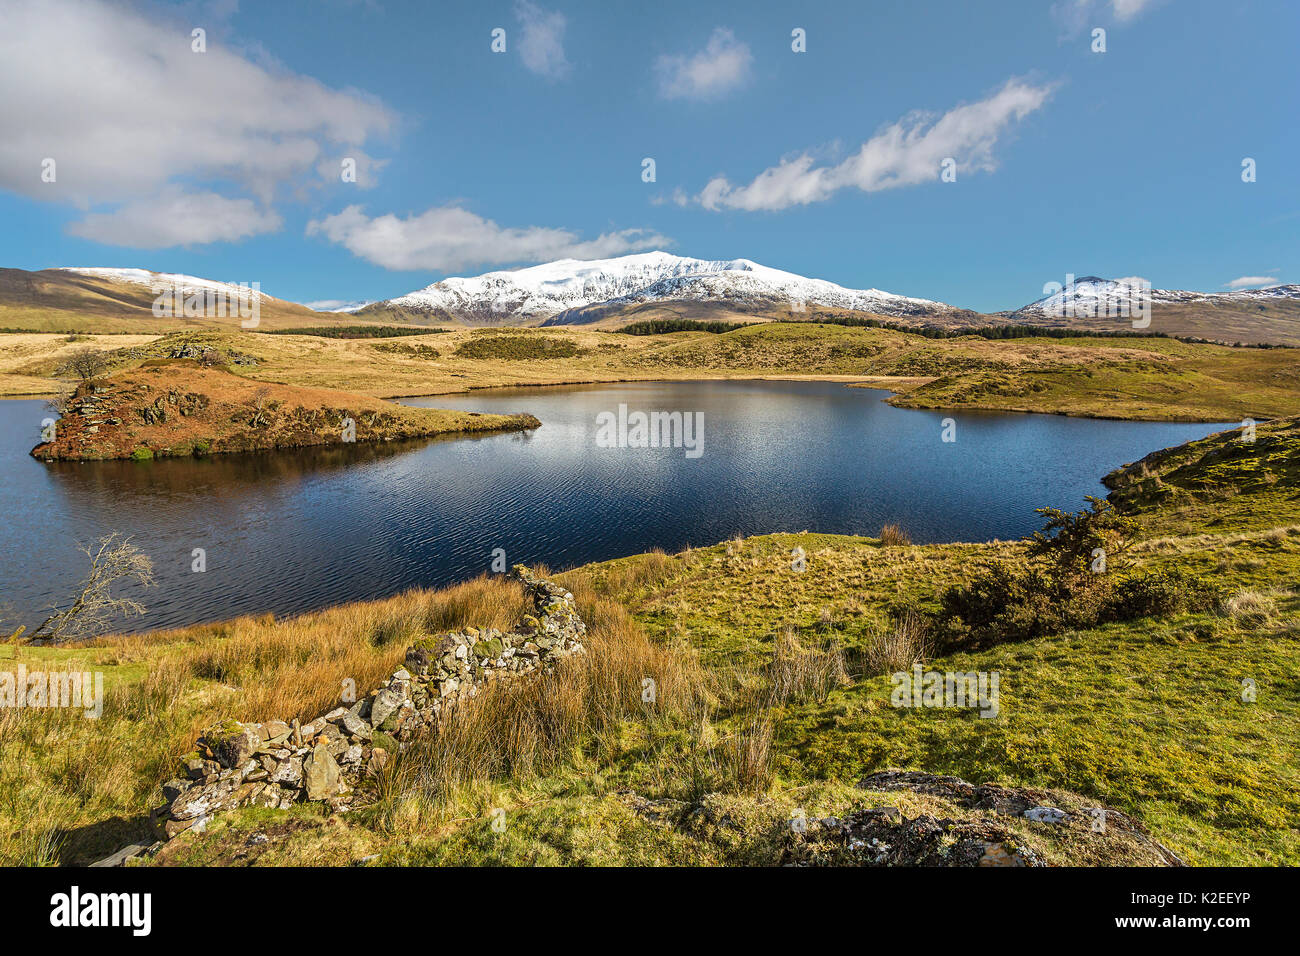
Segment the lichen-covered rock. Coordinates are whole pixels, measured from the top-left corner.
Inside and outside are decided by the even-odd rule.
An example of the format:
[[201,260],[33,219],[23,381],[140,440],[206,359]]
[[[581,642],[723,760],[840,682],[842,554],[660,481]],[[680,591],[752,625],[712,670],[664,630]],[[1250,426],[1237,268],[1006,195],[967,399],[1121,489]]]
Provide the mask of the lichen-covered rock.
[[303,757],[291,755],[280,762],[270,773],[268,781],[272,783],[296,787],[301,784],[303,777]]
[[314,748],[303,764],[303,778],[306,800],[325,800],[337,794],[340,788],[340,767],[328,747],[322,742]]
[[255,725],[245,725],[231,719],[206,730],[201,739],[213,757],[222,767],[231,768],[241,766],[247,762],[262,744],[262,739]]
[[[858,806],[838,817],[799,819],[782,828],[783,863],[797,865],[996,867],[1037,867],[1058,864],[1061,858],[1128,865],[1177,866],[1183,862],[1130,818],[1118,811],[1087,807],[1078,795],[1032,788],[970,783],[959,778],[914,771],[887,770],[869,775],[857,785],[871,803],[900,800],[912,808],[906,812],[889,805]],[[1091,825],[1098,811],[1107,823],[1099,832]],[[1046,801],[1070,801],[1054,805]]]
[[385,688],[376,692],[371,704],[371,721],[374,726],[382,726],[389,716],[396,712],[402,704],[402,697],[394,691]]

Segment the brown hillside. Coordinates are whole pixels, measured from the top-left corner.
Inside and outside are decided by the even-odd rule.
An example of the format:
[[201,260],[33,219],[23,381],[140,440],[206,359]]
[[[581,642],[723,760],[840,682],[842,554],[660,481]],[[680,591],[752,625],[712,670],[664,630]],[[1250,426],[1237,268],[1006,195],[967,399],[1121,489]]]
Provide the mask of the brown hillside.
[[[162,332],[188,328],[221,327],[239,329],[239,318],[188,318],[181,316],[159,318],[153,315],[154,292],[149,285],[54,269],[37,271],[0,268],[0,330],[46,332]],[[264,295],[260,302],[260,327],[279,328],[308,325],[356,324],[349,314],[319,313],[302,305]]]

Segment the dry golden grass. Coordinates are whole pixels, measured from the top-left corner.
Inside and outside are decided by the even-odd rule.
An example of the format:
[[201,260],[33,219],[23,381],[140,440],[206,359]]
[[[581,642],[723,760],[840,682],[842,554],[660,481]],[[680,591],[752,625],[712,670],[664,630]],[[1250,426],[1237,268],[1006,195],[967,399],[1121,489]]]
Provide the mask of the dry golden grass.
[[474,697],[458,704],[385,771],[379,785],[378,817],[386,827],[438,826],[467,795],[482,794],[499,781],[527,782],[587,758],[599,762],[611,761],[622,749],[627,723],[678,724],[706,713],[717,701],[710,679],[694,657],[651,641],[619,603],[597,595],[588,578],[571,572],[559,578],[572,592],[588,629],[584,654],[572,656],[549,672],[524,678],[491,682]]
[[[381,601],[347,605],[280,621],[268,615],[141,635],[101,638],[67,651],[78,656],[66,667],[95,670],[105,662],[118,662],[129,668],[146,664],[142,677],[108,686],[102,718],[92,720],[73,709],[0,710],[0,863],[88,862],[134,840],[149,840],[146,811],[162,802],[160,784],[175,773],[177,758],[190,749],[197,734],[219,720],[311,719],[339,703],[345,680],[355,681],[357,692],[367,693],[401,664],[407,645],[397,637],[421,628],[425,634],[473,625],[507,628],[516,624],[527,604],[521,586],[505,577],[482,577],[442,591],[412,591]],[[41,665],[26,660],[29,670]]]
[[910,536],[898,524],[890,523],[883,526],[879,535],[882,545],[888,547],[907,546],[913,544]]
[[[146,811],[162,802],[160,788],[199,733],[219,720],[310,719],[337,705],[346,679],[364,694],[399,666],[411,639],[469,625],[512,628],[530,607],[521,586],[501,576],[486,576],[438,591],[411,591],[386,600],[348,605],[278,621],[268,615],[148,634],[100,638],[59,652],[78,656],[70,667],[109,662],[144,673],[111,686],[101,720],[86,720],[78,710],[4,711],[0,723],[0,862],[23,865],[93,861],[130,842],[150,840]],[[691,652],[652,641],[617,601],[600,594],[587,574],[571,572],[558,577],[573,593],[587,627],[586,654],[573,656],[546,674],[493,682],[459,706],[388,768],[379,782],[375,818],[382,827],[440,827],[465,796],[505,782],[528,781],[591,760],[607,765],[628,749],[648,746],[665,779],[677,776],[682,728],[708,722],[709,716],[739,696],[733,675],[710,675]],[[702,750],[712,770],[698,779],[732,790],[770,782],[772,722],[762,714],[717,745],[712,741]],[[620,578],[620,586],[662,579],[674,571],[674,560],[659,553]]]
[[791,701],[805,702],[810,701],[822,702],[836,689],[849,683],[843,653],[838,643],[832,640],[825,649],[808,649],[802,646],[792,628],[787,628],[774,640],[772,661],[769,672],[770,691],[773,702],[781,704]]
[[887,626],[874,628],[869,634],[862,655],[870,674],[888,674],[908,670],[916,663],[925,663],[933,654],[933,644],[920,617],[908,613]]

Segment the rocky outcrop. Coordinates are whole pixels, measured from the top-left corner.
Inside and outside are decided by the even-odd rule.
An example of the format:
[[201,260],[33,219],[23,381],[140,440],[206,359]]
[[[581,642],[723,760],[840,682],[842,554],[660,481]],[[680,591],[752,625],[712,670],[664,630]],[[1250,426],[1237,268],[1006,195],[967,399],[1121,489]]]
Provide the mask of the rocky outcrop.
[[154,813],[155,824],[164,840],[204,824],[215,814],[245,806],[286,809],[301,800],[324,801],[336,809],[346,809],[363,798],[366,784],[424,728],[436,722],[444,711],[476,693],[488,681],[548,669],[567,656],[584,652],[585,625],[577,612],[573,595],[561,586],[534,576],[526,567],[516,565],[511,574],[522,582],[533,604],[533,613],[525,616],[516,631],[471,628],[418,641],[407,652],[405,665],[364,699],[338,707],[306,724],[276,720],[260,723],[223,722],[205,731],[185,759],[186,777],[170,780],[162,786],[167,803]]
[[1087,805],[1083,799],[1063,792],[990,784],[976,785],[955,777],[913,771],[888,770],[869,775],[857,787],[870,795],[908,795],[919,811],[908,814],[883,799],[875,806],[859,806],[842,816],[805,819],[787,836],[782,861],[788,865],[1035,867],[1053,865],[1049,856],[1059,856],[1076,864],[1099,865],[1182,866],[1184,861],[1156,840],[1136,820],[1117,810]]
[[30,454],[45,461],[143,460],[392,441],[448,435],[530,430],[542,424],[533,416],[483,414],[406,406],[355,393],[258,381],[220,367],[183,359],[158,359],[109,377],[81,383],[66,400],[61,418],[43,424],[41,441]]

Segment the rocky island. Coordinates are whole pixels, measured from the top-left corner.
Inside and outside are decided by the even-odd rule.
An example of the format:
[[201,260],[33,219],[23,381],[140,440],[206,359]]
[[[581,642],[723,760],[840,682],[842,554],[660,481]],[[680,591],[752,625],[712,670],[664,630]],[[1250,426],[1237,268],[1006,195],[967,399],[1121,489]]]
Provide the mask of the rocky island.
[[258,382],[188,358],[151,362],[113,377],[82,382],[70,395],[58,401],[60,417],[45,419],[41,442],[30,453],[41,460],[152,459],[418,438],[452,434],[526,430],[541,426],[533,415],[494,415],[408,407],[346,391]]

